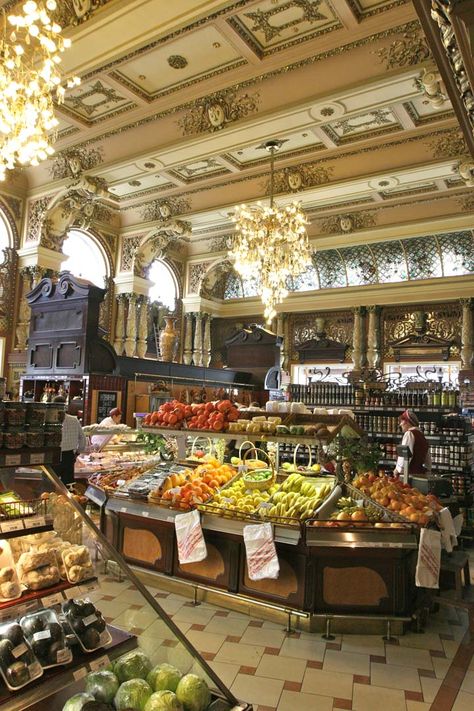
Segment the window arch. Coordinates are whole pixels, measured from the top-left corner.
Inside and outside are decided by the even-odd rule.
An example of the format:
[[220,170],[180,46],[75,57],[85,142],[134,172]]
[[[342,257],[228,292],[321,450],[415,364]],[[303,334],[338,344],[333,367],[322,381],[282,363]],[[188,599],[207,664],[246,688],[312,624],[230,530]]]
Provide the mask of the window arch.
[[4,250],[12,246],[13,242],[11,229],[6,216],[3,210],[0,205],[0,265],[5,261],[5,257]]
[[62,270],[70,271],[75,276],[85,279],[102,288],[105,286],[108,275],[108,263],[105,254],[94,238],[89,234],[78,229],[70,229],[63,245],[63,252],[65,259],[61,265]]
[[149,291],[149,297],[151,302],[159,302],[168,308],[171,312],[175,311],[179,293],[177,280],[171,268],[162,260],[156,258],[151,265],[148,274],[148,278],[153,284]]

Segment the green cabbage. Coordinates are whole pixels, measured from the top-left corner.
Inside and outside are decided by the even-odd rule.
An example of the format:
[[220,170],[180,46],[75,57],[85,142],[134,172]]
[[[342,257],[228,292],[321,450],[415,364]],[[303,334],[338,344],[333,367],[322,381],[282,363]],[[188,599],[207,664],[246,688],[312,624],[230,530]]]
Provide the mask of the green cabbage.
[[154,691],[167,690],[175,692],[178,684],[183,675],[176,667],[166,663],[162,663],[154,667],[147,676],[146,679]]
[[176,695],[172,691],[166,690],[160,690],[151,695],[145,705],[144,711],[183,711],[183,708]]
[[90,673],[86,678],[86,682],[85,687],[87,692],[93,695],[96,700],[102,701],[108,703],[112,702],[118,690],[120,684],[118,678],[110,671],[103,670],[101,671]]
[[184,676],[179,682],[176,691],[176,695],[178,699],[183,706],[185,711],[204,711],[211,702],[211,696],[209,688],[205,680],[194,674],[191,673]]
[[94,697],[88,693],[78,693],[67,700],[64,706],[62,711],[81,711],[83,707],[86,703],[90,701],[94,701]]
[[150,661],[146,655],[140,650],[133,650],[118,658],[114,665],[113,672],[121,683],[133,679],[145,679],[150,671],[152,666]]
[[114,702],[117,711],[123,711],[131,709],[134,711],[144,711],[145,705],[152,693],[152,689],[146,681],[142,679],[131,679],[123,683],[119,688],[115,697]]

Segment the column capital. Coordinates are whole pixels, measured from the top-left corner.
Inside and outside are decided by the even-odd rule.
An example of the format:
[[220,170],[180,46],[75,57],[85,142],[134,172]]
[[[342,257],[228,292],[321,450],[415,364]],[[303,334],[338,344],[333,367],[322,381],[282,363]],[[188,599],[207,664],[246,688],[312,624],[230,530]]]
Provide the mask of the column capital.
[[378,305],[370,305],[366,307],[368,313],[376,313],[376,314],[380,313],[381,309],[382,308]]
[[463,308],[472,308],[472,307],[474,303],[474,299],[472,298],[462,298],[458,300],[460,301],[459,302]]

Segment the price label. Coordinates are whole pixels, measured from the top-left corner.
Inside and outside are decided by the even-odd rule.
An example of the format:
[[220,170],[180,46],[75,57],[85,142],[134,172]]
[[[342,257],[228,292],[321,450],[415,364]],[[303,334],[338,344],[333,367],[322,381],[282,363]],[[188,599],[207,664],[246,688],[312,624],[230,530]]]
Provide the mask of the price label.
[[175,517],[173,516],[168,516],[166,520],[169,522],[174,523],[175,521]]
[[32,453],[30,456],[30,463],[33,464],[43,464],[45,461],[45,454],[43,453]]
[[47,608],[51,607],[55,605],[61,604],[63,600],[63,596],[61,592],[51,595],[47,596],[42,599],[43,607]]
[[16,658],[16,659],[20,657],[28,651],[28,649],[25,643],[21,643],[11,650],[12,655]]
[[147,511],[143,511],[141,515],[146,518],[149,517],[150,513]]
[[73,677],[75,681],[78,681],[83,678],[87,675],[87,668],[83,667],[82,667],[74,671],[73,672]]
[[103,656],[90,662],[90,670],[94,672],[99,671],[105,668],[110,664],[110,660],[107,654]]
[[41,527],[46,525],[46,521],[44,516],[38,516],[40,517],[36,517],[24,519],[24,527],[27,528],[32,528]]
[[62,649],[57,652],[57,663],[59,664],[68,663],[70,660],[72,655],[70,650],[66,648]]
[[64,591],[63,592],[63,596],[68,600],[73,599],[76,597],[77,593],[77,588],[71,588]]
[[24,528],[23,520],[19,519],[20,520],[9,521],[3,522],[0,527],[2,533],[14,532],[15,531],[23,530]]
[[121,507],[120,510],[121,513],[125,513],[127,512],[127,508],[125,507]]
[[80,593],[85,594],[86,594],[93,591],[97,588],[97,581],[96,583],[95,581],[88,584],[82,585],[79,588]]
[[92,614],[88,616],[83,618],[82,621],[85,627],[92,625],[90,624],[92,624],[97,621],[97,616],[96,614]]
[[51,638],[51,634],[50,630],[46,630],[34,633],[33,637],[33,641],[35,642],[43,640],[47,640]]
[[21,464],[21,455],[6,455],[5,458],[5,465],[8,466],[16,466]]
[[[21,614],[26,614],[36,609],[38,605],[37,601],[33,600],[25,604],[23,609],[22,610]],[[18,615],[20,614],[18,611]]]
[[42,668],[39,662],[36,661],[31,664],[28,667],[29,674],[32,679],[36,678],[42,674]]
[[104,646],[110,642],[111,638],[110,634],[106,628],[104,631],[100,633],[100,646]]

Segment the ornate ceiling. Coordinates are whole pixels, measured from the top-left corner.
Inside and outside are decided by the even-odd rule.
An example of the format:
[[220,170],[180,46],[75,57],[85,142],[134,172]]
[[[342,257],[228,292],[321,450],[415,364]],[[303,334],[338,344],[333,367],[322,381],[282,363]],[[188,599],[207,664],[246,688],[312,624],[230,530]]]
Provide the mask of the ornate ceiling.
[[374,241],[380,240],[377,230],[434,219],[451,221],[473,209],[468,177],[460,175],[459,166],[471,160],[411,1],[402,0],[178,0],[65,0],[61,5],[62,20],[74,45],[65,58],[65,71],[81,74],[82,82],[59,108],[58,158],[26,172],[30,191],[36,198],[55,189],[68,179],[59,168],[62,154],[73,149],[91,166],[87,173],[105,179],[109,187],[108,205],[120,211],[123,235],[132,235],[149,222],[156,202],[180,199],[181,213],[191,225],[190,252],[199,253],[205,237],[228,234],[233,227],[229,216],[234,203],[255,200],[268,194],[268,157],[261,144],[270,137],[284,141],[276,162],[276,186],[282,202],[300,198],[311,218],[310,236],[326,240],[345,233],[337,220],[346,213],[352,215],[350,231],[372,230]]

